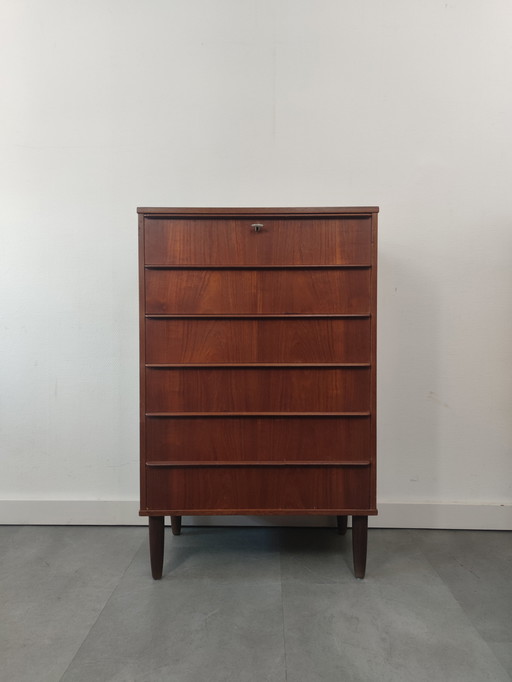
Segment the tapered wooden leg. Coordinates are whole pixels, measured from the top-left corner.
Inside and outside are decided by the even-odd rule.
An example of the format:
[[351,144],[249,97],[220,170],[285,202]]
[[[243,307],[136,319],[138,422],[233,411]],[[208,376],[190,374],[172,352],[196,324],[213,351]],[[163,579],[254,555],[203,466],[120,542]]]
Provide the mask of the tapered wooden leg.
[[352,516],[352,537],[353,553],[354,573],[356,578],[364,578],[366,566],[367,548],[367,540],[368,520],[368,516]]
[[164,516],[149,516],[149,532],[150,558],[152,577],[156,580],[161,579],[163,566],[164,544]]
[[172,534],[175,535],[181,535],[182,516],[171,516],[171,524]]
[[343,535],[345,535],[347,530],[347,524],[348,518],[346,515],[336,516],[337,520],[337,524],[338,534]]

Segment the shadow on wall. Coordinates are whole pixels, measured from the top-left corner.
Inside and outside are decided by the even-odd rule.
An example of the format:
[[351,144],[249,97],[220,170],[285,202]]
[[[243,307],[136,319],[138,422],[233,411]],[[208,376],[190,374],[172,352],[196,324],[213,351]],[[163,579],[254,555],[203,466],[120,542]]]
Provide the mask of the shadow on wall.
[[378,455],[378,502],[417,502],[436,499],[439,493],[440,460],[440,410],[449,409],[439,397],[437,389],[440,377],[440,308],[439,291],[429,272],[423,271],[410,261],[401,260],[384,245],[379,250],[378,341],[378,385],[377,389],[378,421],[377,449]]

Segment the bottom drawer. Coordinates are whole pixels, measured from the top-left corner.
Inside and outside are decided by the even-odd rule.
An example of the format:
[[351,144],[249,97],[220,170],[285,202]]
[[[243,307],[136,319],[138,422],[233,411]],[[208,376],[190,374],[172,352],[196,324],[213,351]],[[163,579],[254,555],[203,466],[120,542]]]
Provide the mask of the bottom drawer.
[[371,467],[353,466],[222,466],[197,466],[148,467],[146,472],[147,494],[147,508],[141,513],[161,512],[181,514],[221,513],[228,514],[302,513],[306,512],[325,513],[345,510],[349,512],[358,510],[370,513],[375,506],[370,500],[371,478]]

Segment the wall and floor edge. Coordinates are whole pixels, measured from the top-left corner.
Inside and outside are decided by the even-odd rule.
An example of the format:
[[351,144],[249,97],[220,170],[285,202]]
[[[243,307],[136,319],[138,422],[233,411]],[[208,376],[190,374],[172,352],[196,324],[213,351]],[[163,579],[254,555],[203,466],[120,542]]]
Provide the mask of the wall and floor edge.
[[[371,528],[420,528],[474,530],[512,530],[512,503],[475,504],[420,502],[383,502],[378,503],[379,515],[368,519]],[[0,525],[147,525],[147,518],[138,516],[138,500],[0,500]],[[309,526],[322,527],[334,525],[333,517],[321,516],[209,516],[199,517],[183,517],[183,525],[226,526]]]

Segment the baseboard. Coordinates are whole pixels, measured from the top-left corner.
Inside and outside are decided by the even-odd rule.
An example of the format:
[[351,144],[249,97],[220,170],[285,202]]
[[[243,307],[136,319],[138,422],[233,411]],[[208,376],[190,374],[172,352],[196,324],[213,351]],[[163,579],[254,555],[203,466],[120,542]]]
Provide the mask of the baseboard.
[[[369,527],[382,528],[480,529],[487,530],[512,530],[512,503],[496,504],[476,504],[421,502],[389,502],[383,501],[378,504],[379,516],[369,518]],[[138,502],[131,500],[109,500],[105,501],[77,500],[0,500],[0,525],[147,525],[147,518],[138,516]],[[287,516],[242,517],[238,516],[213,516],[209,517],[183,517],[183,525],[287,526],[312,526],[319,527],[334,526],[334,517],[314,516],[291,517]]]

